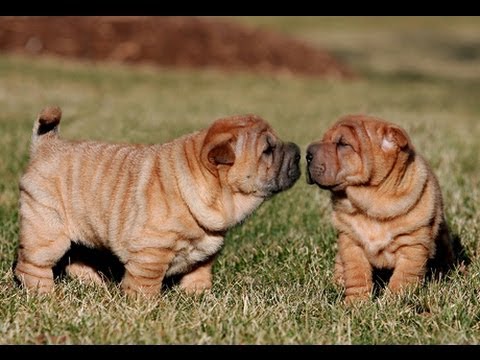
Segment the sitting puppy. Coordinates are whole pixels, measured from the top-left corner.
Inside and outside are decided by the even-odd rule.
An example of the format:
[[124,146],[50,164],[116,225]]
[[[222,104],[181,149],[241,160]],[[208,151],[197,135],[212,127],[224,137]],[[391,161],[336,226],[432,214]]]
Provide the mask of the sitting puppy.
[[[54,285],[52,268],[70,247],[72,241],[91,247],[106,248],[115,254],[126,267],[121,287],[128,293],[157,294],[165,276],[184,274],[179,285],[188,292],[199,292],[211,287],[211,270],[213,259],[222,246],[226,231],[246,218],[267,198],[292,186],[299,177],[300,150],[296,144],[282,142],[266,122],[256,115],[234,116],[217,120],[208,128],[161,145],[134,145],[62,140],[57,136],[61,113],[58,107],[50,107],[42,111],[34,125],[30,153],[30,163],[20,182],[20,240],[15,275],[29,289],[36,289],[41,293],[50,292]],[[71,272],[85,277],[92,271],[81,264],[72,264]]]
[[417,283],[425,276],[428,259],[436,258],[437,263],[446,268],[452,264],[455,256],[444,218],[441,192],[436,178],[424,159],[417,154],[406,132],[398,126],[371,116],[349,115],[342,118],[327,131],[321,141],[310,144],[307,151],[307,182],[331,191],[333,207],[333,222],[339,234],[335,271],[335,280],[345,286],[347,302],[359,298],[369,297],[372,289],[372,269],[394,269],[387,287],[395,293],[406,285]]

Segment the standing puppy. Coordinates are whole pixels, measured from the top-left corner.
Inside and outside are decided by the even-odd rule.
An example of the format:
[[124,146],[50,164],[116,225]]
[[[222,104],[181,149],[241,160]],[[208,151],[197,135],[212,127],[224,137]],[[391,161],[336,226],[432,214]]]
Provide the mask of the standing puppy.
[[339,233],[335,272],[335,279],[346,287],[346,301],[369,296],[372,289],[372,269],[394,269],[388,285],[391,291],[396,292],[406,285],[419,282],[425,276],[428,260],[435,257],[441,267],[448,267],[454,260],[453,245],[445,223],[441,193],[437,179],[423,158],[417,154],[406,132],[396,125],[371,116],[349,115],[341,118],[326,133],[321,141],[310,144],[307,151],[307,182],[331,191],[333,207],[333,222]]
[[[54,285],[52,268],[70,247],[72,241],[88,246],[110,249],[126,267],[122,285],[127,293],[157,294],[166,275],[183,274],[180,286],[191,293],[211,288],[211,266],[216,253],[221,249],[226,230],[242,221],[270,196],[291,187],[299,177],[300,150],[296,144],[282,142],[266,122],[256,115],[236,116],[217,120],[209,128],[180,138],[162,145],[134,145],[62,140],[57,136],[61,113],[60,109],[54,107],[43,110],[34,124],[29,165],[20,182],[20,243],[15,274],[26,287],[43,293],[52,290]],[[88,273],[89,269],[77,264],[71,270],[80,275]]]

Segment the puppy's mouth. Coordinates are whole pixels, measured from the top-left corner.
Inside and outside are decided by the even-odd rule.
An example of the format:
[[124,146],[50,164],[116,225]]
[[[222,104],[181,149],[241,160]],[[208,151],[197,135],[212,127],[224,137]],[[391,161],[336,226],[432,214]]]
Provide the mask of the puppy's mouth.
[[309,168],[307,164],[306,171],[306,180],[307,184],[311,185],[315,184],[315,181],[313,180],[309,170]]
[[326,185],[318,183],[315,183],[322,189],[332,191],[334,192],[339,191],[344,189],[344,183],[337,184],[331,185]]
[[312,176],[308,167],[307,165],[306,176],[306,178],[307,184],[312,185],[316,185],[322,189],[336,192],[334,191],[339,191],[344,189],[346,183],[342,182],[334,184],[329,184],[321,183],[323,182],[317,180],[313,177]]
[[335,184],[323,184],[317,181],[312,180],[312,182],[308,182],[308,184],[312,185],[316,185],[322,189],[324,190],[337,191],[341,190],[344,188],[344,184],[343,183]]

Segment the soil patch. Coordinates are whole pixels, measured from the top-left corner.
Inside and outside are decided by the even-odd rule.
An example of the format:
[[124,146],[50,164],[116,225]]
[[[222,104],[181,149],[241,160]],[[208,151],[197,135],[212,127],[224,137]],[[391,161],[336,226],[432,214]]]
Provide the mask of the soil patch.
[[225,70],[244,70],[274,73],[279,72],[322,77],[355,78],[354,72],[325,51],[294,38],[272,31],[241,25],[227,19],[204,17],[73,17],[0,17],[0,50],[26,53],[36,55],[49,54],[93,60],[112,60],[130,63],[145,62],[158,64],[164,66],[187,67],[213,67]]

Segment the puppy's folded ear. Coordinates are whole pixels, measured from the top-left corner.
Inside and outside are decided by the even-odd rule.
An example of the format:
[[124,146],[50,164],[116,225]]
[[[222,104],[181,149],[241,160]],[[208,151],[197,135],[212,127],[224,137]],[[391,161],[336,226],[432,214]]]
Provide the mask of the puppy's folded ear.
[[208,155],[208,159],[210,163],[216,166],[221,164],[224,165],[232,165],[235,159],[235,155],[231,146],[228,142],[224,142],[217,145],[209,151]]
[[255,115],[247,114],[249,115],[239,115],[226,118],[222,118],[215,121],[209,128],[205,137],[201,152],[201,159],[203,163],[214,175],[220,165],[224,165],[231,166],[235,161],[234,145],[233,144],[237,138],[239,131],[248,127],[252,130],[259,131],[268,127],[268,124],[264,122],[261,118]]
[[412,148],[411,142],[406,132],[401,128],[394,126],[388,126],[385,131],[382,142],[382,149],[386,151],[396,148],[403,150],[403,149]]
[[215,172],[217,167],[220,165],[232,165],[235,160],[235,154],[232,147],[230,143],[233,138],[232,134],[228,133],[221,133],[214,136],[207,136],[203,145],[201,152],[201,157],[204,164],[210,171]]

